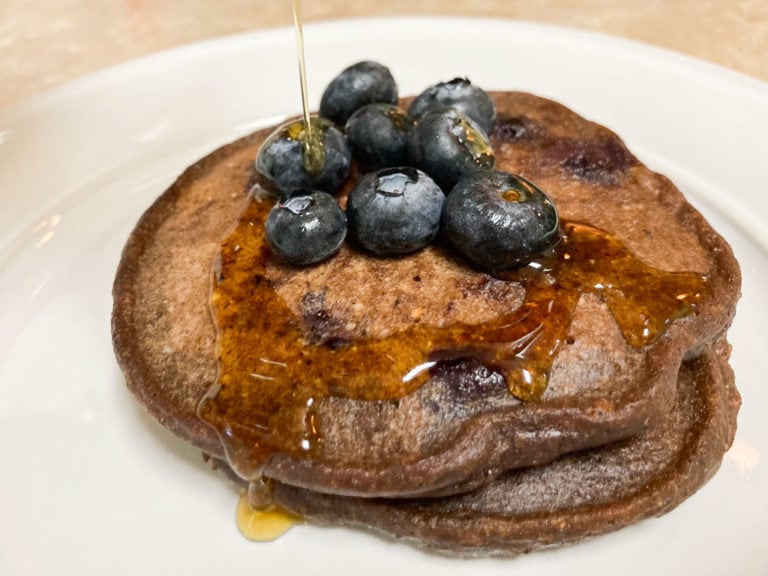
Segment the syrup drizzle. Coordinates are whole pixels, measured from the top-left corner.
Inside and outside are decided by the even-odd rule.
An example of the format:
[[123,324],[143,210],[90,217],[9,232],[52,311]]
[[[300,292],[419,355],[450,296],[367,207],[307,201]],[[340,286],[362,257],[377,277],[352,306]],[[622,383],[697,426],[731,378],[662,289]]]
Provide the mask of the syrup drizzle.
[[267,542],[275,540],[301,521],[300,518],[273,504],[264,508],[253,508],[249,502],[248,493],[244,492],[239,499],[236,510],[236,522],[239,530],[246,539],[258,542]]
[[301,96],[302,104],[304,131],[301,136],[303,147],[303,165],[305,170],[310,173],[317,173],[322,169],[324,162],[324,148],[321,135],[314,132],[310,116],[307,82],[306,65],[304,44],[302,6],[301,0],[292,0],[294,27],[295,31]]
[[563,223],[564,239],[553,253],[521,268],[505,272],[500,278],[521,283],[527,292],[522,306],[484,324],[440,327],[418,324],[383,338],[358,339],[339,346],[308,344],[298,320],[266,277],[268,261],[273,258],[262,231],[272,202],[257,197],[250,201],[237,226],[222,244],[212,297],[212,309],[219,332],[218,349],[220,370],[218,383],[201,402],[198,415],[219,430],[232,468],[245,479],[259,478],[264,461],[278,452],[300,458],[315,457],[322,449],[322,432],[317,425],[316,406],[324,398],[332,396],[363,400],[398,399],[420,388],[429,378],[431,367],[443,360],[474,358],[504,375],[510,392],[525,401],[535,401],[544,394],[552,365],[566,338],[574,311],[581,294],[595,294],[607,304],[628,344],[638,349],[656,341],[672,321],[692,313],[707,290],[706,278],[693,272],[664,272],[643,264],[613,235],[576,221]]

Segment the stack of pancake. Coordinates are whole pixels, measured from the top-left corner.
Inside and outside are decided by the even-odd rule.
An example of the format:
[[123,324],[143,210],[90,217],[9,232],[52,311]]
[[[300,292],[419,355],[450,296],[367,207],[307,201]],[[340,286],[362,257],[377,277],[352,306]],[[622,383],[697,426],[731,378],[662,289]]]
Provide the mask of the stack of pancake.
[[[733,439],[740,400],[729,364],[726,337],[740,291],[740,271],[728,245],[667,179],[642,165],[615,134],[556,103],[524,93],[493,93],[498,117],[492,138],[497,169],[520,174],[543,189],[555,202],[565,227],[594,229],[619,244],[638,266],[619,270],[630,277],[625,284],[586,286],[576,294],[552,353],[546,390],[532,399],[513,394],[502,372],[482,354],[423,351],[430,362],[419,372],[422,382],[398,395],[350,395],[332,386],[310,398],[311,410],[293,414],[312,423],[312,444],[308,449],[279,449],[282,432],[249,422],[207,417],[221,390],[222,336],[227,330],[243,330],[245,338],[277,338],[279,334],[249,334],[247,317],[238,326],[222,325],[210,293],[237,271],[222,268],[222,247],[254,203],[272,203],[252,165],[268,128],[217,150],[188,169],[143,215],[126,245],[114,285],[113,338],[118,360],[136,397],[162,425],[195,446],[250,489],[254,506],[273,502],[313,522],[364,527],[438,550],[465,555],[519,553],[604,533],[674,508],[713,476]],[[407,333],[415,326],[468,326],[481,332],[498,320],[525,311],[530,284],[514,275],[493,275],[473,268],[439,242],[417,253],[397,258],[377,258],[349,245],[328,261],[302,269],[269,258],[258,279],[276,293],[284,306],[256,312],[276,315],[298,328],[309,356],[318,347],[336,350]],[[700,278],[693,304],[659,318],[631,292],[658,278]],[[263,393],[260,377],[239,383],[246,404]],[[611,254],[595,253],[589,260],[611,271]],[[690,293],[658,294],[659,299],[688,300]],[[510,349],[525,362],[525,343]],[[359,378],[348,366],[341,378]],[[639,320],[638,338],[629,333]],[[248,221],[257,236],[264,230]],[[557,250],[568,251],[568,238]]]

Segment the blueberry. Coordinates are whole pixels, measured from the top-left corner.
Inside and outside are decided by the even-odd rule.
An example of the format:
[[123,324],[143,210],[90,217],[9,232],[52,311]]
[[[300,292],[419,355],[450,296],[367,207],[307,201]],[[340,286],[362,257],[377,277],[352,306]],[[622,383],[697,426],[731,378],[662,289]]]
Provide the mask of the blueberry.
[[429,176],[419,170],[407,167],[385,169],[364,175],[348,197],[347,208],[350,236],[369,251],[382,255],[408,253],[424,247],[434,238],[438,230],[445,195]]
[[455,109],[449,108],[437,108],[422,116],[409,136],[408,145],[409,164],[421,169],[428,174],[448,193],[462,176],[472,173],[493,168],[495,160],[488,136],[472,121]]
[[320,105],[320,116],[329,119],[339,125],[344,125],[352,114],[359,108],[368,104],[380,102],[394,104],[398,103],[398,92],[396,83],[388,68],[375,62],[367,61],[362,61],[348,67],[332,80],[323,93]]
[[407,138],[413,126],[413,122],[403,110],[391,104],[375,103],[360,108],[351,116],[346,125],[347,137],[354,157],[358,160],[366,172],[387,167],[399,166],[405,164],[407,159],[406,148]]
[[267,241],[274,252],[289,263],[297,265],[306,265],[322,261],[336,253],[344,242],[347,229],[345,216],[337,201],[330,195],[321,191],[299,190],[294,194],[278,202],[271,210],[265,225]]
[[311,122],[313,143],[309,144],[303,121],[297,120],[281,126],[270,135],[261,147],[256,162],[257,171],[261,174],[285,197],[295,190],[304,188],[324,191],[333,194],[338,192],[349,175],[351,158],[351,152],[344,133],[327,120],[312,117]]
[[524,264],[556,245],[560,239],[559,219],[555,206],[548,196],[533,184],[518,175],[496,171],[489,174],[474,174],[461,179],[446,200],[442,221],[443,228],[449,241],[474,264],[487,269],[501,269]]
[[409,109],[410,115],[414,118],[418,118],[427,112],[437,107],[446,106],[455,108],[477,123],[487,134],[491,134],[496,116],[495,104],[489,95],[482,89],[474,85],[466,78],[456,78],[447,82],[442,82],[427,89],[414,99]]

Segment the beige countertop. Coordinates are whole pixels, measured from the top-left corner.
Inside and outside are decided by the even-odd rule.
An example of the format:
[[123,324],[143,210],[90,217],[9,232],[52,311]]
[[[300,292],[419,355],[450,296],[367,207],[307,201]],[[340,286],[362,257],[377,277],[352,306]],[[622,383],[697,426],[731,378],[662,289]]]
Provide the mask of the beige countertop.
[[[51,2],[36,0],[0,0],[0,108],[10,106],[30,96],[90,72],[161,50],[217,36],[291,24],[290,0],[218,0],[214,2],[198,0],[58,0]],[[678,51],[768,81],[768,1],[764,0],[514,0],[399,0],[375,2],[371,0],[304,0],[304,15],[307,22],[348,17],[411,15],[497,17],[550,23],[618,35]]]

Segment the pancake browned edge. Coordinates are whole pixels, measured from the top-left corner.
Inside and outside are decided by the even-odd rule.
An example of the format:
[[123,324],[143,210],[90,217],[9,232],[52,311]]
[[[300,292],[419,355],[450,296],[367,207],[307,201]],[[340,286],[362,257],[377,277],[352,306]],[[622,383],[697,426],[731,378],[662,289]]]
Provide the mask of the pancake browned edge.
[[[493,93],[499,115],[492,140],[499,169],[519,173],[540,186],[554,199],[562,218],[590,224],[614,234],[645,264],[667,271],[693,271],[707,276],[709,293],[692,315],[673,322],[658,341],[639,350],[629,347],[604,302],[592,295],[581,296],[564,345],[554,363],[548,388],[539,401],[523,403],[507,392],[501,376],[471,362],[438,374],[417,391],[397,401],[368,402],[332,397],[319,402],[315,414],[323,436],[323,449],[316,457],[300,459],[278,454],[265,463],[265,476],[311,490],[350,496],[403,497],[459,493],[484,484],[508,469],[546,463],[562,454],[629,437],[670,409],[681,359],[698,356],[725,333],[732,319],[740,289],[740,271],[728,245],[667,179],[645,168],[613,133],[554,102],[523,93]],[[269,128],[221,148],[189,168],[144,214],[126,244],[114,285],[113,336],[116,354],[131,391],[160,423],[217,460],[225,456],[217,433],[196,417],[197,404],[217,379],[216,334],[209,307],[213,263],[223,238],[236,220],[256,179],[252,164]],[[300,270],[274,262],[266,273],[312,342],[371,337],[397,331],[410,323],[483,322],[521,305],[524,288],[471,269],[436,244],[405,258],[375,259],[346,246],[326,263]]]
[[372,530],[444,553],[467,555],[511,555],[549,546],[565,544],[612,531],[649,517],[662,515],[674,508],[704,484],[718,469],[723,455],[733,442],[740,399],[728,361],[729,347],[723,340],[706,353],[684,363],[680,370],[673,409],[639,435],[610,445],[567,455],[546,465],[509,472],[472,493],[442,498],[404,500],[348,498],[312,492],[285,485],[276,485],[275,500],[312,523],[354,526]]

